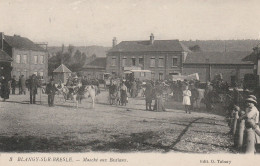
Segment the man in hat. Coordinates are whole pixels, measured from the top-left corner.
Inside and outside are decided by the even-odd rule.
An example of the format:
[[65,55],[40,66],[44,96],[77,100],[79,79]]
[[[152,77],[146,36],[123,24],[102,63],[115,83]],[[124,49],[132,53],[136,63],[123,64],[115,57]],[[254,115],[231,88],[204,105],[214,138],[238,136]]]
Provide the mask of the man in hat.
[[35,97],[36,99],[37,89],[39,85],[38,86],[38,81],[35,74],[34,73],[29,81],[29,85],[30,97],[30,104],[35,104],[36,102]]
[[15,74],[11,80],[12,95],[13,94],[15,94],[16,84],[16,77]]
[[51,79],[49,84],[47,84],[46,89],[46,93],[48,96],[48,104],[50,107],[54,106],[54,101],[55,93],[58,89],[56,87],[54,83],[54,81],[55,80]]

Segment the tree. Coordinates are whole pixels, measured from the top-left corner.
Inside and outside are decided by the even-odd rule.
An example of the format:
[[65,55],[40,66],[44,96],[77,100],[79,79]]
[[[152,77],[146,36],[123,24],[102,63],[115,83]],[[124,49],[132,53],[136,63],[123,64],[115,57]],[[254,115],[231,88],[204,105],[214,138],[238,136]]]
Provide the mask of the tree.
[[201,52],[201,49],[199,45],[193,45],[195,46],[190,46],[189,49],[193,52]]
[[72,55],[74,50],[74,46],[73,45],[69,45],[68,48],[68,52],[70,55],[71,57]]
[[72,59],[73,62],[70,66],[70,67],[72,71],[76,71],[80,68],[85,64],[86,60],[87,57],[85,53],[82,53],[78,50],[77,50],[74,55]]

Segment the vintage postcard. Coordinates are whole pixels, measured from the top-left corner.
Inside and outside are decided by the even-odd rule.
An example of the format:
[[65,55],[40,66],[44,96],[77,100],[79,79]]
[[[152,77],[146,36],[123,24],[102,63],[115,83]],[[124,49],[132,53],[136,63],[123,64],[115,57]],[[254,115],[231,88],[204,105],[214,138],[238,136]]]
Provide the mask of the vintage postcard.
[[260,14],[259,9],[260,1],[252,0],[123,0],[0,0],[0,10],[2,23],[0,25],[0,165],[61,165],[78,166],[101,165],[135,165],[149,166],[158,165],[218,165],[254,165],[259,162],[260,142],[259,115],[260,81],[260,39]]

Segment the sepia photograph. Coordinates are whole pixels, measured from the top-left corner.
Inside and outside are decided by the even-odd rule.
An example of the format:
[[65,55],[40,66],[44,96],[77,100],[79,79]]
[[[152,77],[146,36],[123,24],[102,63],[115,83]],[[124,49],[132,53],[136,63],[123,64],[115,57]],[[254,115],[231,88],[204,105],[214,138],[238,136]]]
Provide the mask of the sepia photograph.
[[44,164],[63,165],[171,165],[179,163],[179,165],[242,165],[245,158],[255,162],[260,152],[259,110],[260,106],[260,1],[254,0],[129,0],[0,0],[0,10],[2,23],[0,25],[0,165],[40,165]]

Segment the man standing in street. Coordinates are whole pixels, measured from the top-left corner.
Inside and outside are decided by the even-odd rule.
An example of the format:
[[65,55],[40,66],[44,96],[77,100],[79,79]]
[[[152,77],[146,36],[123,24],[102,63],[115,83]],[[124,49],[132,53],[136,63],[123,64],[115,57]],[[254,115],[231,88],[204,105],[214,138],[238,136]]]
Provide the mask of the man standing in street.
[[21,90],[20,88],[21,92],[20,90],[21,93],[19,94],[24,94],[25,96],[26,92],[26,81],[24,75],[21,75],[20,82],[20,86]]
[[12,95],[13,94],[15,94],[16,82],[16,77],[15,74],[11,80]]
[[46,88],[46,92],[48,96],[48,103],[49,107],[50,107],[54,106],[54,101],[55,93],[57,90],[57,88],[55,86],[54,81],[55,80],[51,79],[49,84],[47,84]]
[[207,111],[212,111],[213,107],[212,103],[213,93],[213,88],[210,82],[207,82],[207,85],[205,89],[204,95],[206,107]]
[[35,74],[33,74],[29,82],[30,97],[30,104],[35,104],[35,100],[37,92],[38,85],[38,81]]

